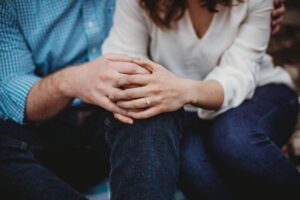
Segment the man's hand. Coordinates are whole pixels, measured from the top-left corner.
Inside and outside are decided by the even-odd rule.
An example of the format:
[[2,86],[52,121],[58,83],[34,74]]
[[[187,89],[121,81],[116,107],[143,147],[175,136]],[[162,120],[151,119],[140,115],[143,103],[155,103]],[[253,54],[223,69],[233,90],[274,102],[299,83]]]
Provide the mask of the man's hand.
[[272,12],[272,23],[271,25],[272,29],[272,33],[273,35],[279,32],[281,25],[283,21],[283,16],[286,11],[285,2],[285,0],[274,0],[274,10]]
[[120,90],[116,88],[113,85],[115,81],[126,74],[144,74],[148,72],[145,69],[133,63],[132,62],[132,58],[126,56],[112,55],[106,55],[96,60],[91,62],[74,68],[73,75],[67,80],[69,81],[67,90],[67,96],[74,98],[78,97],[85,102],[92,104],[97,105],[106,109],[111,112],[120,114],[125,115],[126,111],[121,109],[108,98],[109,95]]
[[113,86],[114,82],[122,76],[130,74],[144,74],[149,72],[143,68],[133,63],[133,59],[127,56],[115,55],[105,55],[91,62],[81,65],[65,69],[47,77],[35,84],[29,94],[27,101],[26,111],[27,121],[42,121],[51,118],[65,107],[66,107],[71,100],[75,98],[79,98],[85,102],[91,104],[96,105],[114,113],[119,115],[119,119],[126,123],[132,123],[132,119],[126,117],[126,111],[115,104],[107,97],[111,94],[119,90]]

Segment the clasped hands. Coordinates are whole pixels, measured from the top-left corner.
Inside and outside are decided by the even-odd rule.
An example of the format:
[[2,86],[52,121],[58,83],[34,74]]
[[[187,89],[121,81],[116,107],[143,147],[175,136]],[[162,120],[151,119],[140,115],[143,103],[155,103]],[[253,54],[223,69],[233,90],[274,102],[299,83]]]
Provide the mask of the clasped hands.
[[175,111],[181,108],[184,104],[188,103],[188,91],[186,79],[179,78],[162,66],[147,59],[132,58],[132,62],[137,65],[145,69],[148,72],[136,74],[126,74],[119,78],[113,83],[113,87],[118,88],[113,93],[109,94],[109,99],[122,109],[126,111],[126,115],[118,113],[114,113],[114,117],[123,122],[123,123],[132,124],[135,119],[145,119],[150,118],[161,113]]

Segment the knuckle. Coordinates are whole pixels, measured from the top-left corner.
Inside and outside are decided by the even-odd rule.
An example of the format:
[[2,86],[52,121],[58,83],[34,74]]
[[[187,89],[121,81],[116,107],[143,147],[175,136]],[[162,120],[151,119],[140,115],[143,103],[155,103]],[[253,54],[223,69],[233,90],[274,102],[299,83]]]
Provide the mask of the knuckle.
[[104,73],[103,72],[100,76],[100,79],[103,81],[108,81],[112,78],[108,75],[110,74]]
[[153,85],[152,92],[154,95],[158,95],[162,93],[162,89],[160,87],[154,86]]
[[139,72],[138,71],[136,67],[132,65],[130,65],[129,68],[129,72],[134,74],[135,73]]

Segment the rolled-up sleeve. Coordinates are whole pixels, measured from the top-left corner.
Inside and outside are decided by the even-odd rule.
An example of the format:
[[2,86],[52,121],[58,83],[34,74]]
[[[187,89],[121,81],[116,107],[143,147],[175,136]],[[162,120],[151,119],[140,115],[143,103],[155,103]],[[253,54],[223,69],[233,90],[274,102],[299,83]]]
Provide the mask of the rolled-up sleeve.
[[1,116],[12,120],[20,124],[24,123],[26,102],[28,94],[32,87],[41,78],[34,74],[35,66],[32,59],[32,55],[19,27],[17,14],[13,6],[9,4],[9,1],[1,1],[0,6],[0,112]]
[[247,17],[240,26],[238,34],[235,40],[231,46],[223,55],[218,66],[206,76],[206,80],[216,80],[221,84],[224,90],[224,99],[223,104],[220,110],[216,111],[201,109],[198,110],[199,118],[211,119],[220,114],[225,112],[230,109],[239,106],[243,101],[252,97],[255,91],[257,83],[256,77],[260,70],[260,63],[267,49],[270,37],[270,29],[271,11],[273,7],[273,0],[259,0],[257,1],[249,1],[249,5]]

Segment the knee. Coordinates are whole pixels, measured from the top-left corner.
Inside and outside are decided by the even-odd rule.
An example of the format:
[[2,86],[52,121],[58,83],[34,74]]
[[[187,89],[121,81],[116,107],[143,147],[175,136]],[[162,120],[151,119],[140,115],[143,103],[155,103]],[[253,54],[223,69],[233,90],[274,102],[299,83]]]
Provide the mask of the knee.
[[261,140],[262,135],[258,134],[258,131],[253,129],[255,128],[249,124],[248,120],[244,120],[244,116],[234,112],[234,115],[227,115],[221,117],[217,119],[212,126],[211,130],[209,134],[209,139],[208,139],[210,146],[211,150],[216,157],[222,161],[226,163],[239,163],[242,159],[246,157],[251,153],[250,144],[253,140],[256,137]]
[[[138,120],[132,125],[123,124],[114,120],[110,122],[107,134],[108,143],[111,145],[111,160],[120,163],[121,161],[129,165],[134,162],[138,165],[148,168],[150,167],[154,169],[159,168],[167,173],[176,173],[179,166],[179,144],[181,132],[180,127],[180,113],[174,112],[176,113],[165,113],[146,120]],[[147,164],[149,166],[143,166]]]
[[134,124],[130,125],[124,124],[113,118],[109,119],[108,137],[109,143],[113,143],[117,140],[121,139],[124,141],[133,141],[155,142],[152,144],[162,143],[170,140],[174,143],[175,142],[178,146],[182,130],[181,123],[182,113],[179,111],[176,112],[164,113],[148,119],[142,120],[135,120]]

